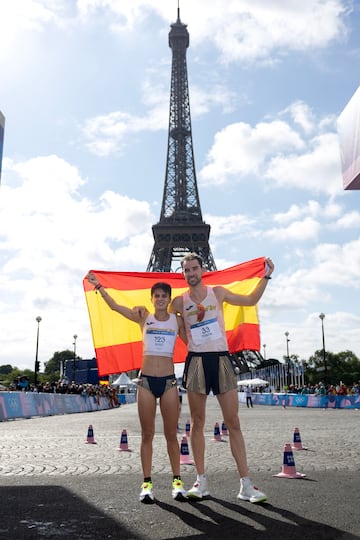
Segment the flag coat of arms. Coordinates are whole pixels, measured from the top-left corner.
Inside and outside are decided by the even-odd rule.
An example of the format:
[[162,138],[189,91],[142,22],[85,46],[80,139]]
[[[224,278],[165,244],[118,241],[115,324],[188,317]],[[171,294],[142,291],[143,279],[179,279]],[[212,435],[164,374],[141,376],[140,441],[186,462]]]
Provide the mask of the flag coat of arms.
[[[97,362],[99,377],[141,368],[142,356],[142,335],[140,326],[112,310],[85,277],[83,283]],[[119,304],[131,308],[135,306],[146,306],[149,311],[153,311],[150,294],[150,290],[153,284],[160,281],[168,283],[172,288],[172,298],[181,295],[188,287],[181,273],[137,272],[117,272],[97,270],[91,270],[108,293]],[[230,353],[243,350],[260,350],[260,332],[257,306],[244,307],[234,306],[224,303],[223,307],[226,333]],[[203,276],[203,283],[207,286],[223,286],[235,293],[246,295],[253,291],[264,276],[265,258],[258,258],[220,271],[206,272]],[[187,352],[185,344],[177,337],[174,353],[174,363],[184,362]]]

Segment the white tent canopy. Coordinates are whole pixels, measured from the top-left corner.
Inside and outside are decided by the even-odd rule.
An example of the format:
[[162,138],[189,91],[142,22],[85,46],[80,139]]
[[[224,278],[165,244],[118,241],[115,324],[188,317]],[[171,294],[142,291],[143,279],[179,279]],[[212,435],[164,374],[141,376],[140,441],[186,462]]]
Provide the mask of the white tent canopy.
[[269,382],[259,378],[255,378],[253,379],[246,379],[238,381],[238,386],[261,386],[265,386],[269,384]]
[[112,386],[127,386],[132,385],[134,384],[125,372],[124,372],[120,374],[120,375],[113,383],[112,381]]

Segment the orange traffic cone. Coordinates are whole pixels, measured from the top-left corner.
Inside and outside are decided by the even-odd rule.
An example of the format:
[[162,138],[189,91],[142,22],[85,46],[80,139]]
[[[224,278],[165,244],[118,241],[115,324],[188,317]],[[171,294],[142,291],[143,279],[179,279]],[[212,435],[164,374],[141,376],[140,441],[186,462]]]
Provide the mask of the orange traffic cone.
[[302,443],[299,430],[296,426],[294,429],[293,441],[292,448],[294,450],[306,450],[308,449],[304,447],[303,448]]
[[228,436],[228,432],[227,427],[224,422],[222,422],[221,433],[224,436]]
[[283,460],[283,464],[281,472],[272,476],[276,477],[293,479],[296,478],[302,478],[306,476],[306,474],[300,473],[296,471],[295,463],[291,446],[288,442],[284,446]]
[[121,435],[120,440],[120,444],[118,450],[121,451],[131,452],[132,450],[129,449],[128,444],[128,440],[127,433],[126,429],[123,429]]
[[215,423],[214,430],[214,436],[212,440],[216,441],[217,442],[227,442],[223,439],[222,438],[220,432],[220,428],[218,423]]
[[93,426],[91,425],[89,425],[87,434],[87,438],[86,443],[89,444],[96,444],[94,437]]
[[180,465],[184,464],[193,465],[194,461],[190,458],[189,448],[186,435],[185,434],[182,438],[180,449]]

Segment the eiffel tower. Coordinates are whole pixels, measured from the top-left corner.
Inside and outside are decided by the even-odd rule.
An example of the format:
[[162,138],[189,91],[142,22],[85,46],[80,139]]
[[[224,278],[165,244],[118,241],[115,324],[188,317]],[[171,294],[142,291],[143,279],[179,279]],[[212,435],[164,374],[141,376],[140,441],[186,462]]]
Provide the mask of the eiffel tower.
[[209,245],[210,226],[203,221],[197,186],[193,148],[186,57],[186,50],[189,46],[189,34],[187,30],[187,26],[180,21],[180,9],[178,5],[176,23],[171,24],[171,29],[169,33],[169,46],[172,50],[172,64],[167,156],[165,182],[160,219],[152,228],[154,240],[154,246],[147,268],[147,272],[171,272],[172,261],[180,261],[186,253],[195,252],[203,258],[205,267],[210,271],[217,269]]

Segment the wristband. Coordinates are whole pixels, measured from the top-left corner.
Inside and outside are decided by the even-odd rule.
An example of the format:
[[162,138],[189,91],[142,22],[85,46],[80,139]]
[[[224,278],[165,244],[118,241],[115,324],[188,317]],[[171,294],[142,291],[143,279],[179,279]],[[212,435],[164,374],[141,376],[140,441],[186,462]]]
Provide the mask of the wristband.
[[102,286],[99,282],[97,285],[95,285],[94,289],[96,290],[100,290],[98,289],[102,288]]
[[270,276],[264,276],[263,280],[264,279],[265,279],[269,280],[273,278]]

